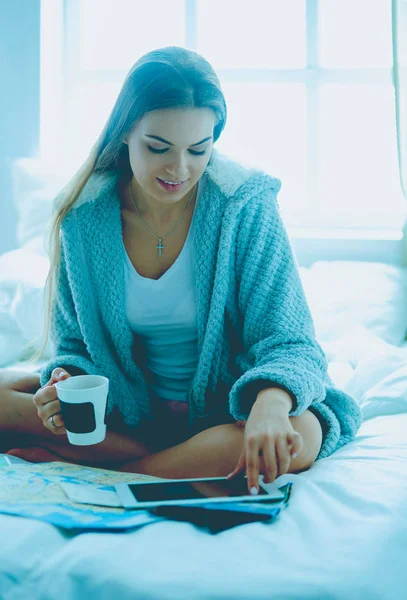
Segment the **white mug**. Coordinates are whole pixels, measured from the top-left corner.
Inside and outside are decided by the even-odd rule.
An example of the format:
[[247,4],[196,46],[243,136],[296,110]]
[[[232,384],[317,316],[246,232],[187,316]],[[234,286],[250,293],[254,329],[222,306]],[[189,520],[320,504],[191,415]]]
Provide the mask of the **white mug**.
[[56,391],[61,407],[61,413],[64,420],[69,442],[75,445],[90,445],[102,442],[106,436],[106,425],[105,421],[109,386],[109,381],[107,377],[96,375],[79,375],[70,377],[55,384]]

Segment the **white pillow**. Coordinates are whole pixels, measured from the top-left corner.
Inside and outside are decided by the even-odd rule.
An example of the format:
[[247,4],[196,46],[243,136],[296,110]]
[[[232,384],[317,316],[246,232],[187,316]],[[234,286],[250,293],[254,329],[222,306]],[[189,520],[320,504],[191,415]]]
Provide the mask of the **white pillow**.
[[17,213],[18,220],[17,227],[17,237],[19,244],[23,245],[35,238],[43,239],[48,234],[52,213],[52,204],[56,196],[68,182],[75,172],[74,166],[68,166],[63,160],[56,163],[48,163],[42,160],[34,158],[20,158],[12,162],[12,171],[13,200]]
[[0,295],[0,367],[4,367],[17,360],[20,360],[23,347],[26,343],[16,322],[9,310],[9,300],[5,301],[5,296]]
[[[49,266],[48,258],[30,251],[26,248],[21,248],[0,255],[0,366],[5,366],[16,360],[21,360],[30,354],[29,348],[39,350],[41,338],[27,347],[27,344],[42,335],[44,319],[43,298],[43,291]],[[43,356],[50,356],[51,352],[50,341]]]
[[323,340],[320,342],[327,357],[328,361],[347,362],[352,368],[356,368],[360,362],[379,355],[388,354],[398,350],[400,348],[390,344],[362,325],[358,323],[354,323],[343,334],[329,341]]
[[318,341],[330,341],[340,337],[355,324],[360,324],[390,344],[398,346],[405,340],[407,329],[407,268],[389,264],[352,261],[318,261],[309,268],[300,267],[300,272],[308,302],[313,316]]
[[[24,340],[24,346],[21,357],[29,356],[32,350],[39,350],[43,344],[44,320],[44,285],[33,285],[21,283],[17,286],[16,294],[11,308],[11,312]],[[42,360],[46,359],[52,355],[52,345],[49,338],[43,355]]]
[[35,252],[33,252],[27,248],[19,248],[0,255],[0,288],[3,292],[7,290],[14,294],[17,284],[21,282],[34,285],[41,284],[45,284],[45,280],[48,272],[49,263],[48,258],[42,256]]
[[379,385],[390,376],[407,366],[407,348],[389,346],[389,350],[383,348],[381,352],[377,351],[376,355],[371,354],[367,355],[365,359],[361,360],[355,369],[353,375],[343,387],[344,390],[352,396],[360,403],[364,402],[372,389]]
[[[396,356],[387,357],[379,357],[375,360],[370,361],[364,365],[362,365],[354,377],[359,381],[360,387],[365,375],[365,384],[369,379],[369,375],[378,378],[377,371],[382,374],[380,381],[367,389],[359,399],[359,403],[361,408],[364,421],[373,418],[377,416],[399,414],[407,412],[407,375],[406,354],[403,362],[398,363]],[[355,383],[350,382],[348,386],[345,386],[345,391],[352,392],[355,387]],[[390,367],[391,371],[387,376],[383,373],[387,370],[383,365]]]

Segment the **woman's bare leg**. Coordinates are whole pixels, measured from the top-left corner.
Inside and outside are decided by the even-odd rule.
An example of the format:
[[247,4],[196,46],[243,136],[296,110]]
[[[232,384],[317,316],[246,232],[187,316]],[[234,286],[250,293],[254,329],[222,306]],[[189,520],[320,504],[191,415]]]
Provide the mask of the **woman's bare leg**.
[[26,373],[1,368],[0,373],[0,451],[5,453],[10,447],[19,446],[26,446],[33,442],[36,435],[41,435],[50,437],[48,434],[54,435],[49,431],[47,432],[38,416],[36,408],[32,401],[34,394],[40,386],[38,374]]
[[[32,399],[39,386],[39,375],[2,369],[0,373],[0,447],[5,434],[9,436],[20,436],[19,442],[12,442],[9,448],[20,444],[22,435],[27,440],[27,444],[44,447],[73,462],[98,466],[109,464],[113,469],[116,462],[121,471],[144,473],[161,477],[176,478],[223,476],[232,471],[236,465],[243,445],[244,429],[234,424],[220,425],[206,430],[182,443],[157,453],[152,454],[145,445],[133,438],[116,431],[108,430],[106,438],[101,444],[87,447],[77,447],[69,444],[66,436],[56,436],[42,424]],[[311,466],[319,452],[322,440],[322,433],[320,423],[313,413],[307,410],[301,416],[289,418],[294,429],[303,436],[304,449],[296,458],[291,460],[289,472],[298,472]]]
[[[225,476],[234,470],[242,451],[244,440],[244,429],[236,424],[226,424],[213,427],[201,432],[183,443],[123,465],[119,471],[141,473],[170,479]],[[296,457],[291,459],[288,472],[298,472],[308,469],[314,462],[320,450],[322,439],[322,431],[320,423],[316,416],[307,409],[302,415],[290,418],[291,426],[303,437],[303,449]],[[263,458],[260,462],[263,469]]]
[[0,372],[0,452],[4,452],[12,448],[20,446],[39,446],[50,450],[63,458],[82,464],[97,465],[120,464],[138,457],[146,456],[150,453],[146,445],[132,437],[116,431],[108,429],[106,438],[102,443],[87,447],[71,445],[65,435],[55,435],[47,428],[43,424],[37,413],[36,407],[33,403],[34,394],[40,387],[39,375],[34,373],[24,373],[3,368]]

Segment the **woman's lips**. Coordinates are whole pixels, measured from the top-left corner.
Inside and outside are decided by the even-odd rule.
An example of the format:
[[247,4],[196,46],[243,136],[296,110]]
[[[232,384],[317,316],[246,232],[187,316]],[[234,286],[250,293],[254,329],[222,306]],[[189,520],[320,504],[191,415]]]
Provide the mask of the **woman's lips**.
[[157,180],[159,183],[166,191],[171,192],[176,192],[182,188],[182,186],[187,182],[185,181],[179,184],[175,185],[166,184],[164,181],[159,178],[157,178]]

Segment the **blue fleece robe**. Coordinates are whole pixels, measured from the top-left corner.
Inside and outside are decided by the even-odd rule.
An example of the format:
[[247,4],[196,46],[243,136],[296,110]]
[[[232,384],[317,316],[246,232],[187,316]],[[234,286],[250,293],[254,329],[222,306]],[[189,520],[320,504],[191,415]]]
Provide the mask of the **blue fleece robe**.
[[[334,387],[327,374],[327,359],[316,340],[313,323],[289,240],[279,210],[277,197],[281,181],[261,171],[244,167],[213,150],[206,172],[207,178],[203,194],[196,208],[193,236],[195,260],[199,360],[189,393],[190,422],[215,410],[226,401],[233,419],[247,419],[259,389],[275,385],[289,392],[294,403],[289,416],[299,415],[309,408],[320,420],[325,434],[318,458],[324,458],[353,439],[361,422],[361,413],[358,405],[349,395]],[[64,219],[61,229],[61,265],[57,299],[52,315],[53,358],[41,369],[41,386],[47,382],[54,368],[61,366],[78,368],[86,373],[104,375],[110,379],[107,414],[117,407],[128,425],[137,426],[144,418],[151,419],[151,400],[142,347],[126,320],[123,258],[121,208],[117,188],[121,175],[116,172],[95,173],[91,176],[74,205]]]

